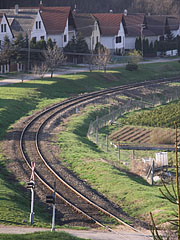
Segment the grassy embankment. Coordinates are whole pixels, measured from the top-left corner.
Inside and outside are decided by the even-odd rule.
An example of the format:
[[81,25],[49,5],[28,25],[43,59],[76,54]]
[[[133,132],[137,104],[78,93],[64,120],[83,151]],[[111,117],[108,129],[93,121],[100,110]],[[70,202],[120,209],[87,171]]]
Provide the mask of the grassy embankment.
[[3,240],[41,240],[39,239],[48,240],[84,240],[81,238],[76,237],[64,232],[35,232],[37,233],[29,234],[0,234],[0,239]]
[[[0,87],[0,139],[2,140],[11,125],[24,116],[32,114],[32,112],[40,109],[45,106],[62,100],[68,97],[84,92],[93,91],[118,85],[123,84],[157,78],[180,74],[180,67],[178,62],[171,63],[142,65],[137,72],[127,72],[123,67],[109,72],[105,75],[99,72],[85,73],[56,77],[52,79],[36,80],[13,85]],[[90,180],[88,176],[92,173],[87,168],[83,170],[81,176],[88,179],[88,181],[98,188],[98,190],[108,194],[112,200],[117,200],[129,214],[136,215],[140,215],[144,214],[141,204],[143,197],[143,193],[146,187],[149,197],[149,201],[145,203],[148,211],[153,209],[149,209],[152,205],[156,206],[151,196],[154,190],[139,178],[134,178],[130,175],[121,172],[102,162],[97,160],[97,164],[98,174],[93,174]],[[22,187],[21,184],[14,185],[12,177],[6,168],[6,158],[1,152],[0,157],[0,192],[1,196],[0,203],[0,213],[1,217],[0,222],[4,224],[27,224],[22,221],[29,218],[29,196],[23,192],[26,190],[21,191]],[[81,130],[82,136],[75,136],[75,141],[73,136],[70,136],[72,141],[80,142],[79,146],[85,144],[88,155],[82,155],[80,162],[89,160],[90,168],[94,168],[94,163],[103,153],[93,144],[88,141],[85,136],[86,132],[85,130]],[[47,216],[43,214],[44,208],[35,206],[35,225],[40,226],[47,226],[50,220]],[[138,194],[132,193],[130,197],[128,193],[134,186],[135,183],[138,187]],[[123,182],[130,182],[124,190],[120,193],[116,192],[116,188],[120,188],[126,186]],[[77,158],[78,154],[76,151],[71,153],[70,161]],[[133,201],[133,208],[128,208],[129,200]],[[109,186],[105,187],[110,180],[113,189]],[[121,183],[117,184],[117,179],[121,178]],[[86,126],[90,119],[86,119]],[[81,143],[83,138],[86,143]],[[156,198],[161,198],[158,193]],[[107,155],[102,158],[111,157]],[[102,179],[103,175],[107,180]],[[81,150],[84,151],[84,145]],[[134,199],[134,194],[137,196]]]

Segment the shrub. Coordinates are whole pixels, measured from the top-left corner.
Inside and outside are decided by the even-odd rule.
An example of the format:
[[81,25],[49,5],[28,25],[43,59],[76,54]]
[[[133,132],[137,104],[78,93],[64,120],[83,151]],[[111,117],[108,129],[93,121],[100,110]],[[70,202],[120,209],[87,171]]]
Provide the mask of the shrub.
[[130,71],[134,71],[138,69],[138,65],[134,63],[128,63],[126,66],[126,70]]

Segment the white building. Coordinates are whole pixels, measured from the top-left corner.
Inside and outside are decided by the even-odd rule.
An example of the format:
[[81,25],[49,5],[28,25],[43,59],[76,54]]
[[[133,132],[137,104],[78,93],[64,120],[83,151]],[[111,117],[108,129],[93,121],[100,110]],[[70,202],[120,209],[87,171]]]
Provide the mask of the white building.
[[93,15],[92,14],[78,13],[74,13],[74,17],[76,26],[77,33],[80,33],[87,43],[89,50],[92,51],[94,50],[97,43],[100,42],[100,29],[97,21]]
[[98,22],[100,27],[101,35],[101,39],[100,41],[105,47],[118,54],[123,54],[125,46],[125,33],[123,23],[123,14],[105,13],[97,13],[99,14],[94,14],[94,15]]

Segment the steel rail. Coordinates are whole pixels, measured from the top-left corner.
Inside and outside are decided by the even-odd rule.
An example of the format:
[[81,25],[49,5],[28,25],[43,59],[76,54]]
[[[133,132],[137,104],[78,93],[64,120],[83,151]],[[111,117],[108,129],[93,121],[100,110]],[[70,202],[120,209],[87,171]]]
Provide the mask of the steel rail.
[[[67,183],[49,166],[47,162],[42,155],[40,151],[38,141],[38,137],[40,130],[45,123],[46,122],[54,115],[61,111],[73,106],[75,103],[71,103],[76,100],[76,105],[78,103],[83,103],[83,102],[88,100],[92,100],[96,97],[98,97],[121,91],[130,89],[145,86],[143,85],[159,84],[165,82],[173,81],[164,79],[160,81],[149,81],[144,83],[130,84],[119,87],[115,87],[110,89],[108,89],[101,91],[94,92],[90,94],[86,94],[73,98],[64,101],[60,103],[56,104],[40,113],[31,120],[26,126],[23,130],[20,139],[20,147],[22,155],[26,162],[29,168],[31,169],[31,167],[29,161],[27,160],[25,155],[23,151],[23,139],[25,132],[30,126],[33,122],[43,115],[60,106],[62,106],[69,103],[69,106],[67,106],[63,109],[59,110],[58,111],[54,113],[43,122],[39,128],[36,134],[36,143],[37,151],[42,160],[45,164],[48,169],[56,176],[56,178],[60,181],[72,191],[86,201],[104,213],[115,219],[122,224],[123,224],[128,227],[135,231],[139,231],[137,230],[131,226],[107,211],[96,204],[94,203],[75,189]],[[57,197],[61,198],[61,199],[78,212],[82,213],[85,216],[92,220],[97,224],[102,227],[106,227],[100,223],[96,220],[88,215],[64,198],[58,193],[57,192]],[[35,172],[36,177],[51,191],[53,192],[53,188],[48,185],[38,174],[39,173]],[[179,79],[175,79],[175,81],[177,80]]]

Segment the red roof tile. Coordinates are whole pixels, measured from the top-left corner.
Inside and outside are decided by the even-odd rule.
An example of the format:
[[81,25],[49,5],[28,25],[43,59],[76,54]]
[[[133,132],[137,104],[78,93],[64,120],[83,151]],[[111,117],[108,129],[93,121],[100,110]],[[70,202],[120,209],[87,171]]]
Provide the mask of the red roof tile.
[[126,33],[127,36],[140,36],[141,34],[141,27],[144,22],[144,14],[131,14],[133,15],[129,15],[125,16],[124,14],[124,17]]
[[101,31],[102,36],[113,36],[117,35],[120,28],[120,23],[122,22],[122,18],[123,14],[105,13],[96,13],[98,14],[93,14],[97,20],[98,20]]
[[47,33],[52,34],[56,34],[63,33],[66,25],[67,20],[69,16],[71,8],[69,7],[40,7],[40,13],[43,20],[44,26],[45,24],[45,28],[47,32]]

